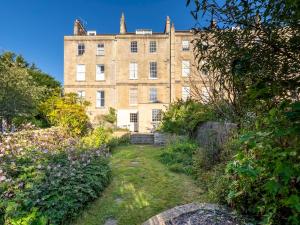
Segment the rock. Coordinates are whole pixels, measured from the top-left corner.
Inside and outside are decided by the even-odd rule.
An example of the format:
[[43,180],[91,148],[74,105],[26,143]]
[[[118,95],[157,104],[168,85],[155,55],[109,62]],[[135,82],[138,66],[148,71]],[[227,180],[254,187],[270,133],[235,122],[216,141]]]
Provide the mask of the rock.
[[106,221],[104,225],[117,225],[117,220],[111,218],[107,220]]
[[166,211],[155,216],[146,221],[143,225],[240,225],[247,224],[245,221],[235,214],[230,211],[226,208],[215,204],[208,204],[204,203],[200,204],[194,203],[183,205]]

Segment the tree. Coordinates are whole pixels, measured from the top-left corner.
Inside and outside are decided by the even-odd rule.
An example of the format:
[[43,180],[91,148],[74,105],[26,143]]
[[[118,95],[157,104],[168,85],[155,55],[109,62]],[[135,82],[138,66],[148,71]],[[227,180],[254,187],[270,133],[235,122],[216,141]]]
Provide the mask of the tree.
[[10,126],[12,122],[17,125],[28,121],[40,126],[46,126],[46,120],[40,109],[40,104],[45,101],[50,97],[60,95],[61,91],[61,84],[52,77],[38,69],[35,65],[27,62],[21,55],[17,55],[11,52],[5,52],[0,56],[1,72],[1,82],[0,84],[2,88],[1,93],[1,112],[0,117],[5,118],[5,120]]
[[[217,106],[220,101],[227,104],[239,119],[249,112],[256,114],[267,111],[276,106],[283,100],[299,99],[300,83],[299,71],[300,67],[300,44],[299,2],[292,0],[286,1],[280,0],[276,1],[266,0],[228,0],[223,3],[213,0],[196,0],[192,2],[187,0],[187,5],[193,5],[194,9],[192,13],[195,19],[201,19],[200,26],[194,29],[196,35],[194,52],[197,58],[198,70],[209,70],[209,78],[202,82],[209,87],[211,102]],[[199,98],[204,97],[199,94]]]
[[19,116],[27,116],[35,112],[36,110],[35,106],[38,101],[40,94],[44,89],[41,87],[36,87],[31,85],[32,80],[28,73],[26,69],[18,67],[13,64],[7,64],[0,61],[0,119],[3,120],[10,126],[14,117]]

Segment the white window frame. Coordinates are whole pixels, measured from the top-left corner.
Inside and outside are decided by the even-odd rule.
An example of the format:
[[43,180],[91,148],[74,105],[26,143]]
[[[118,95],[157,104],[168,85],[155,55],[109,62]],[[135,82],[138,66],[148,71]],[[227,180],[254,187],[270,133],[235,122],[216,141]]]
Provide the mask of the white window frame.
[[130,45],[130,49],[131,53],[137,53],[138,51],[138,42],[136,41],[131,41]]
[[85,65],[83,64],[77,64],[76,71],[76,81],[85,81]]
[[183,60],[182,63],[182,76],[184,77],[188,77],[190,74],[190,61],[186,60]]
[[187,86],[183,86],[182,89],[182,100],[185,101],[189,98],[190,98],[191,94],[190,89],[191,88]]
[[162,118],[162,110],[160,109],[152,109],[152,122],[160,122]]
[[138,64],[135,62],[133,62],[129,64],[129,79],[134,79],[132,80],[138,79]]
[[157,102],[158,100],[158,95],[157,88],[153,87],[149,89],[149,101],[153,103]]
[[101,108],[105,107],[105,91],[103,90],[99,90],[98,92],[97,90],[96,97],[96,108]]
[[[158,79],[157,70],[157,62],[150,62],[149,65],[149,79]],[[153,76],[154,75],[156,76]]]
[[130,88],[129,91],[129,105],[134,106],[138,104],[138,89],[136,88]]
[[81,99],[85,99],[85,91],[84,90],[80,90],[78,91],[77,92],[78,98]]
[[138,121],[138,114],[136,113],[130,113],[129,116],[130,116],[129,121],[130,119],[130,123],[137,123]]
[[84,54],[85,52],[85,44],[83,43],[78,43],[77,48],[77,55],[80,56]]
[[97,64],[96,67],[96,81],[101,81],[105,80],[105,65],[103,64]]
[[152,53],[156,53],[157,51],[157,41],[150,41],[149,44],[149,52]]
[[99,56],[104,56],[105,54],[105,47],[104,43],[99,43],[97,44],[97,48],[96,55]]
[[182,51],[189,51],[190,49],[190,44],[189,40],[182,40]]

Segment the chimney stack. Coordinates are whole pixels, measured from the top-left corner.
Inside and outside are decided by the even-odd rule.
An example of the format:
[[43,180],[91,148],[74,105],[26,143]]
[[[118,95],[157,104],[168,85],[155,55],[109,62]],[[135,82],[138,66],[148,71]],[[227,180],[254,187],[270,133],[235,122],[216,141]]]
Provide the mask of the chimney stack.
[[170,21],[170,17],[168,16],[167,15],[165,27],[165,31],[163,32],[167,33],[170,33],[171,24]]
[[124,13],[123,12],[120,20],[120,34],[126,34],[127,31],[126,26]]
[[83,25],[79,19],[76,19],[74,23],[74,35],[78,36],[79,35],[86,35],[86,30]]

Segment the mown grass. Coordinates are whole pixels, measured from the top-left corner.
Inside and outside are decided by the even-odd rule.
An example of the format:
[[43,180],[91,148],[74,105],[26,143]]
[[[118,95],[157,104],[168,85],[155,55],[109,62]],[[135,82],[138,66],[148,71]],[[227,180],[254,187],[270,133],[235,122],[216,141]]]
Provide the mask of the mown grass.
[[101,198],[90,204],[84,212],[79,216],[78,220],[72,223],[76,225],[97,225],[104,224],[107,219],[111,218],[117,220],[119,225],[136,225],[140,224],[156,214],[175,206],[192,202],[199,200],[201,190],[197,187],[191,178],[183,174],[172,173],[167,167],[158,161],[162,149],[151,146],[138,146],[130,145],[117,148],[114,152],[111,159],[111,164],[113,172],[113,180],[109,187],[104,192]]

